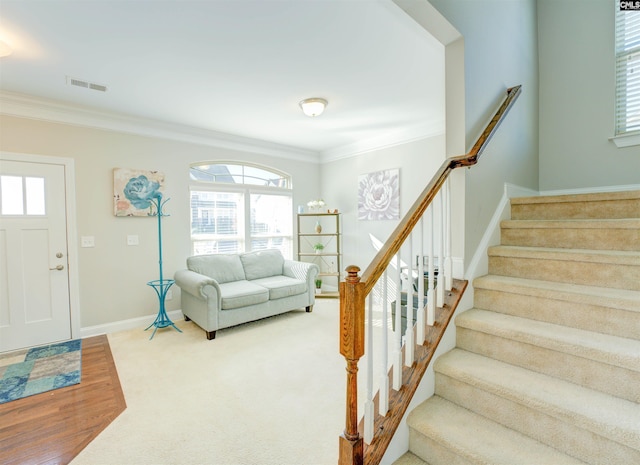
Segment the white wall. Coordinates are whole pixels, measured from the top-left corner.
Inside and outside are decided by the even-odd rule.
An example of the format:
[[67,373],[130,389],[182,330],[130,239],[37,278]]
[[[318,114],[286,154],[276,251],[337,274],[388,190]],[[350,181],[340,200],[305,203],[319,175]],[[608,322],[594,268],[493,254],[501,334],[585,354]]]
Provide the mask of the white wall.
[[[0,147],[1,151],[73,158],[75,164],[77,216],[77,236],[95,236],[95,248],[79,248],[80,325],[84,328],[155,314],[158,309],[157,297],[146,282],[158,278],[158,257],[157,222],[155,218],[116,218],[113,214],[113,168],[157,169],[165,173],[165,198],[171,199],[166,205],[167,217],[163,219],[163,266],[165,277],[172,277],[176,270],[185,267],[185,260],[190,254],[190,239],[188,173],[190,163],[223,159],[253,162],[273,167],[292,175],[294,184],[294,205],[305,203],[319,192],[318,164],[314,163],[155,138],[0,115]],[[180,309],[179,288],[173,286],[173,300],[167,302],[167,311]],[[126,235],[139,235],[140,246],[126,246]]]
[[550,190],[636,184],[640,182],[640,146],[618,148],[609,140],[614,134],[615,62],[614,39],[614,20],[615,8],[613,0],[538,0],[538,12],[540,73],[540,190]]

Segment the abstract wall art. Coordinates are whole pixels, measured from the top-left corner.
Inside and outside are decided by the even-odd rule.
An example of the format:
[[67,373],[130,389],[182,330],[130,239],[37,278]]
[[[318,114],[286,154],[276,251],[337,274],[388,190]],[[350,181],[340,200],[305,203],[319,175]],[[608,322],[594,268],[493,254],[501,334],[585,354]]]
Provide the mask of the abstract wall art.
[[399,169],[389,169],[366,174],[358,176],[358,220],[396,220],[400,218],[400,200]]

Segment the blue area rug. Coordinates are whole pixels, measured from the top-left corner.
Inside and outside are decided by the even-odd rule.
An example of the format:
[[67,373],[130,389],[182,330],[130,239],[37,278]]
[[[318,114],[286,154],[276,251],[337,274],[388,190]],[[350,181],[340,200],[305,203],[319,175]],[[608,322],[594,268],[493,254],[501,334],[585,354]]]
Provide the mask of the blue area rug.
[[0,404],[21,398],[64,387],[80,383],[81,375],[81,340],[73,340],[65,342],[0,354]]

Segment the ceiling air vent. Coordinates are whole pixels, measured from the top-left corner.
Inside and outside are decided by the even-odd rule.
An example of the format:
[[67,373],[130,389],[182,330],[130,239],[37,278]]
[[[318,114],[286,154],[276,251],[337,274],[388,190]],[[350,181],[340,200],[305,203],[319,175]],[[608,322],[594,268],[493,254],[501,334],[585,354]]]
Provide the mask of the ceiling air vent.
[[93,83],[89,83],[89,88],[95,90],[103,92],[106,92],[107,88],[105,85],[97,84]]
[[78,79],[67,76],[67,84],[70,85],[90,89],[102,92],[107,92],[107,86]]

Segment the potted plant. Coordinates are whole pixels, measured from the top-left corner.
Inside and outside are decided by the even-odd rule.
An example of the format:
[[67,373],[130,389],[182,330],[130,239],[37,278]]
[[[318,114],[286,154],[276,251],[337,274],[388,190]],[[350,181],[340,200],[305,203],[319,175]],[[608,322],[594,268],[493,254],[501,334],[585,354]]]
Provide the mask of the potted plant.
[[315,279],[315,293],[317,294],[321,293],[322,280],[320,279]]
[[324,248],[324,246],[322,243],[318,243],[314,245],[313,246],[314,249],[316,254],[320,254]]

